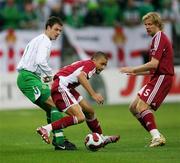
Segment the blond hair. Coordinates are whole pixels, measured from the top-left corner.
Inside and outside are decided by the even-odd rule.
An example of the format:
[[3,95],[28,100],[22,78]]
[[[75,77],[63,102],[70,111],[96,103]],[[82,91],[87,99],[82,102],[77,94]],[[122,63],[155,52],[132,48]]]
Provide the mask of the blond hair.
[[151,19],[153,24],[157,26],[157,28],[158,26],[160,30],[163,30],[164,26],[164,25],[161,18],[160,14],[156,12],[150,12],[148,13],[142,17],[142,20],[143,22],[148,19]]

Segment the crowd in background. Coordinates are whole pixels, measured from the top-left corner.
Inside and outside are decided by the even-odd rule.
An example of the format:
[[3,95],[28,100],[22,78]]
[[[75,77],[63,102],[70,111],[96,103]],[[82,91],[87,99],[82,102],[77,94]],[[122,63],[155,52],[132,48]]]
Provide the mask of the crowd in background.
[[175,63],[180,64],[180,48],[179,44],[180,40],[180,0],[0,0],[0,31],[8,29],[22,29],[31,30],[44,29],[44,23],[48,18],[50,16],[56,16],[62,18],[63,22],[75,28],[79,28],[87,26],[95,26],[116,27],[117,23],[119,25],[132,27],[140,24],[141,22],[142,16],[151,11],[156,11],[160,13],[164,21],[171,22],[172,26],[173,40],[173,44],[175,52]]
[[113,26],[117,22],[123,25],[133,26],[139,24],[143,15],[151,11],[157,11],[160,13],[164,20],[173,22],[180,22],[180,0],[0,0],[0,18],[1,16],[0,25],[1,30],[9,28],[20,29],[38,29],[44,27],[45,20],[50,16],[59,16],[65,23],[78,28],[86,26]]

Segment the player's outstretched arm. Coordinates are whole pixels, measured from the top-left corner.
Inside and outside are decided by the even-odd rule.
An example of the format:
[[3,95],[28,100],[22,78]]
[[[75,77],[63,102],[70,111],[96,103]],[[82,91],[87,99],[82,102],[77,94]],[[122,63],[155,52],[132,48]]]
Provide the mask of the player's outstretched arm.
[[150,71],[146,71],[142,72],[136,73],[136,75],[150,75]]
[[[144,71],[146,72],[133,73],[126,73],[126,75],[137,75],[135,76],[142,75],[151,75],[150,72],[151,71]],[[120,71],[121,71],[121,70],[120,69]]]
[[86,74],[83,72],[82,72],[78,75],[77,79],[78,77],[78,80],[80,83],[86,90],[95,101],[99,104],[103,104],[104,100],[104,99],[101,94],[95,92],[94,90],[88,81],[86,77]]
[[124,67],[120,68],[120,72],[123,73],[131,75],[139,75],[143,74],[144,76],[147,72],[150,73],[147,71],[150,71],[154,69],[154,70],[158,67],[159,61],[156,59],[152,57],[151,61],[150,61],[145,64],[139,66],[131,67]]

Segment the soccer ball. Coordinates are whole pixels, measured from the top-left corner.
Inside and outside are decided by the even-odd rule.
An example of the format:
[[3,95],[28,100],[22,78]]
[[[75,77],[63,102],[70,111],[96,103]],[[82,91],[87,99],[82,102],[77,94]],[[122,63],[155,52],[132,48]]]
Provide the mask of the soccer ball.
[[102,137],[97,133],[91,133],[93,134],[88,134],[85,138],[85,142],[84,142],[87,149],[92,151],[96,151],[100,149],[100,148],[104,146],[104,141]]

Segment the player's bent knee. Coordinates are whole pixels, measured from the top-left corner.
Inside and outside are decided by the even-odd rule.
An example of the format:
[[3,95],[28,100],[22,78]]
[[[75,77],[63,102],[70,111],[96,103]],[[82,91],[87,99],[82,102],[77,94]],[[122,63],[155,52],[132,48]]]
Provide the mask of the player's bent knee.
[[51,96],[49,96],[47,100],[45,102],[46,104],[52,107],[55,107],[55,105]]
[[130,105],[129,108],[129,110],[133,115],[136,111],[136,106],[134,105]]
[[78,123],[81,123],[85,121],[85,118],[79,118],[78,121]]
[[83,115],[81,116],[77,116],[78,123],[81,123],[85,121],[85,116]]
[[84,113],[86,118],[89,119],[93,119],[95,116],[95,112],[94,111],[92,112],[88,112]]
[[137,110],[139,113],[150,108],[150,106],[143,101],[141,100],[139,100],[137,104]]

